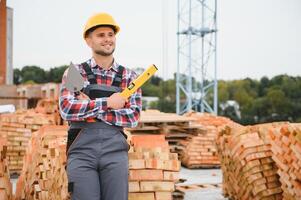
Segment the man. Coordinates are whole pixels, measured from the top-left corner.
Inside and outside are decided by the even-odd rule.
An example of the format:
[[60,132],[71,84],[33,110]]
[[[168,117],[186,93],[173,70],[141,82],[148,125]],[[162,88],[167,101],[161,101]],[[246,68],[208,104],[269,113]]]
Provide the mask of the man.
[[85,81],[85,88],[78,96],[70,92],[65,88],[66,71],[63,77],[62,84],[61,93],[59,101],[60,111],[62,118],[68,121],[70,125],[68,133],[67,154],[68,158],[67,161],[68,189],[71,195],[71,200],[128,200],[128,145],[125,134],[123,132],[123,127],[134,127],[138,124],[138,120],[141,109],[141,90],[139,90],[128,99],[124,99],[119,92],[128,86],[130,82],[136,78],[136,74],[132,71],[119,65],[114,58],[113,55],[116,40],[115,35],[119,32],[120,28],[109,14],[101,13],[91,17],[88,21],[84,30],[83,36],[87,44],[92,49],[92,58],[86,62],[76,66],[78,70],[82,75]]

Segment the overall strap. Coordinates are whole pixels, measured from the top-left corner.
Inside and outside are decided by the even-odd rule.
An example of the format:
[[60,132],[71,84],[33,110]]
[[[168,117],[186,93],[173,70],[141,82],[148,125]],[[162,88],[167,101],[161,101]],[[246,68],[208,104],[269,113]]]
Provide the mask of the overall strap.
[[[83,68],[87,75],[88,80],[90,84],[97,84],[96,77],[94,73],[92,72],[91,68],[88,64],[87,62],[83,62],[81,65],[83,66]],[[112,86],[121,87],[122,78],[123,72],[125,68],[123,66],[119,65],[117,74],[116,75],[112,83]]]
[[119,65],[117,74],[116,75],[112,83],[112,86],[121,87],[122,77],[124,69],[124,67],[120,65]]
[[87,62],[83,62],[81,65],[83,66],[83,68],[87,75],[88,80],[90,84],[97,84],[96,77],[94,73],[92,72],[91,68],[88,64]]

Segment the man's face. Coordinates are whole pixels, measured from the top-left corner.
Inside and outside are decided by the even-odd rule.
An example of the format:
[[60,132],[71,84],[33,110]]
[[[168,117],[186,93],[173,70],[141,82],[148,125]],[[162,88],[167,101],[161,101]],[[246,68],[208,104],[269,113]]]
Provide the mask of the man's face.
[[87,36],[86,41],[88,45],[93,51],[95,53],[102,56],[111,56],[113,53],[115,49],[115,44],[116,40],[114,31],[112,28],[108,27],[99,27],[96,29]]

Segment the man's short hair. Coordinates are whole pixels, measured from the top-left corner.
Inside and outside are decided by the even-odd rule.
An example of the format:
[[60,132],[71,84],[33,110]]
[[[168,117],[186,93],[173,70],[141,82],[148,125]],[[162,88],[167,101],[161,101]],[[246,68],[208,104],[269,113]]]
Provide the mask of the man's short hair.
[[96,26],[95,26],[87,30],[85,34],[85,38],[89,36],[88,35],[98,28],[101,27],[109,27],[114,31],[115,35],[117,31],[115,26],[109,25],[98,25]]

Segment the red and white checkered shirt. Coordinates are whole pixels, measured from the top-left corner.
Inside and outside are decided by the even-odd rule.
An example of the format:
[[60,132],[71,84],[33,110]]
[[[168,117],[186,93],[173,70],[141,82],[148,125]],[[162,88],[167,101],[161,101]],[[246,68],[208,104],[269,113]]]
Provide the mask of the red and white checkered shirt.
[[[139,117],[142,109],[142,94],[141,89],[138,89],[129,99],[124,108],[115,110],[107,107],[107,97],[101,98],[97,98],[94,100],[81,100],[77,99],[75,95],[66,88],[65,85],[67,70],[66,70],[63,76],[62,81],[59,101],[60,113],[63,119],[69,121],[84,121],[88,118],[96,118],[106,123],[113,125],[125,127],[133,127],[137,126]],[[111,67],[107,70],[104,69],[96,64],[95,60],[92,58],[86,62],[90,65],[92,72],[96,75],[97,84],[103,84],[111,86],[114,79],[118,71],[119,64],[114,61]],[[122,78],[121,87],[122,90],[126,88],[137,76],[135,72],[126,68],[124,69]],[[85,82],[85,87],[89,84],[86,73],[81,65],[75,65],[77,69],[82,75]]]

